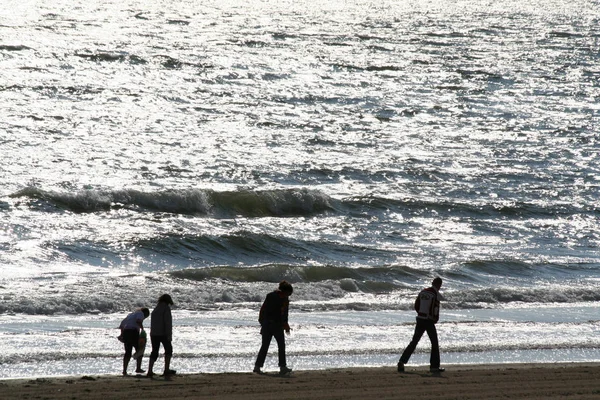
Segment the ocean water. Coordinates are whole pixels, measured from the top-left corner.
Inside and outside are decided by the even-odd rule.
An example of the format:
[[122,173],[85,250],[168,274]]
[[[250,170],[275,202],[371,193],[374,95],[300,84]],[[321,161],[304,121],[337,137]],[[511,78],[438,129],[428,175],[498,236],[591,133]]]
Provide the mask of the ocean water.
[[[287,342],[290,366],[301,369],[394,365],[413,333],[413,297],[436,276],[444,278],[442,316],[438,326],[443,364],[600,361],[600,211],[598,191],[600,184],[600,4],[596,0],[552,1],[341,1],[145,1],[129,0],[94,2],[55,0],[44,2],[9,0],[0,16],[0,273],[0,378],[120,373],[122,350],[116,326],[134,307],[153,307],[160,293],[170,293],[175,301],[174,368],[187,373],[250,371],[259,345],[257,313],[264,296],[284,278],[294,284],[290,317],[293,331]],[[429,346],[426,337],[410,363],[427,365]],[[265,369],[277,369],[274,344]]]

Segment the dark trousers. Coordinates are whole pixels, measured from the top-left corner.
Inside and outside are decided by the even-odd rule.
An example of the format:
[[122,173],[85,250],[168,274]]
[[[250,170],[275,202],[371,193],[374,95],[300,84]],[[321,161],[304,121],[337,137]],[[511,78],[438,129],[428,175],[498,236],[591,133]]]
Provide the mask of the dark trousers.
[[262,339],[262,344],[256,360],[255,366],[259,368],[263,367],[272,338],[275,337],[278,347],[279,368],[287,366],[286,362],[285,345],[285,339],[284,330],[280,323],[271,321],[267,322],[263,323],[261,331]]
[[123,340],[125,351],[125,356],[128,360],[132,355],[132,349],[138,350],[139,343],[139,339],[140,335],[138,329],[126,329],[122,331]]
[[160,347],[162,342],[165,352],[165,356],[171,356],[173,352],[171,341],[165,336],[151,335],[152,351],[150,355],[150,360],[155,361],[158,359]]
[[412,340],[404,351],[400,359],[400,363],[407,364],[410,358],[425,331],[428,334],[431,344],[430,368],[439,368],[440,364],[440,358],[438,338],[435,323],[435,321],[421,318],[417,318],[416,326]]

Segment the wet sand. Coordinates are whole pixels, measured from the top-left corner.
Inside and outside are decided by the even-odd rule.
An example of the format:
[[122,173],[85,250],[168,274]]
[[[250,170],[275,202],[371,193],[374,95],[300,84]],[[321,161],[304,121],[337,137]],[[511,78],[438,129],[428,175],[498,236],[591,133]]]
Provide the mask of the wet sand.
[[442,399],[600,399],[600,364],[516,364],[508,365],[447,366],[446,372],[436,375],[429,372],[427,368],[407,366],[406,373],[399,373],[392,367],[311,371],[296,371],[289,376],[281,377],[274,373],[259,375],[250,373],[194,374],[177,375],[170,378],[158,377],[152,380],[141,376],[79,376],[51,378],[0,380],[0,399],[99,399],[103,400],[114,399],[243,399],[247,400],[290,399]]

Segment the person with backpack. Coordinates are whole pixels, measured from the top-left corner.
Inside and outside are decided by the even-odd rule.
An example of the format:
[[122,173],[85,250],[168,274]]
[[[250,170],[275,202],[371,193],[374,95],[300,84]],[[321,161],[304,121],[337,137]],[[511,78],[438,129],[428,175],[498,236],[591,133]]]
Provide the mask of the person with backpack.
[[436,324],[439,320],[440,302],[443,298],[439,292],[442,285],[442,278],[436,277],[433,281],[431,287],[422,290],[417,297],[415,301],[414,308],[417,313],[415,331],[411,341],[404,351],[397,365],[398,372],[404,372],[404,366],[409,360],[421,338],[426,331],[431,342],[430,371],[434,373],[440,373],[446,369],[440,367],[440,358],[439,345],[436,327]]

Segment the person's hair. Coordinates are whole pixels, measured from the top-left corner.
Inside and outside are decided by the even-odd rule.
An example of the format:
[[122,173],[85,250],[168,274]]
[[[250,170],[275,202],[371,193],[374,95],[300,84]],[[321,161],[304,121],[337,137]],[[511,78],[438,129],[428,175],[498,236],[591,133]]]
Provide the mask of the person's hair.
[[171,305],[173,305],[173,301],[170,295],[168,294],[164,294],[160,296],[158,300],[159,304],[161,302]]
[[143,314],[146,319],[150,314],[150,312],[148,308],[144,307],[140,309],[143,313]]
[[293,292],[293,288],[291,284],[284,280],[279,283],[279,290],[283,292],[288,292],[286,293],[292,294]]
[[440,288],[442,285],[442,278],[438,277],[437,277],[433,280],[432,284],[437,288]]

